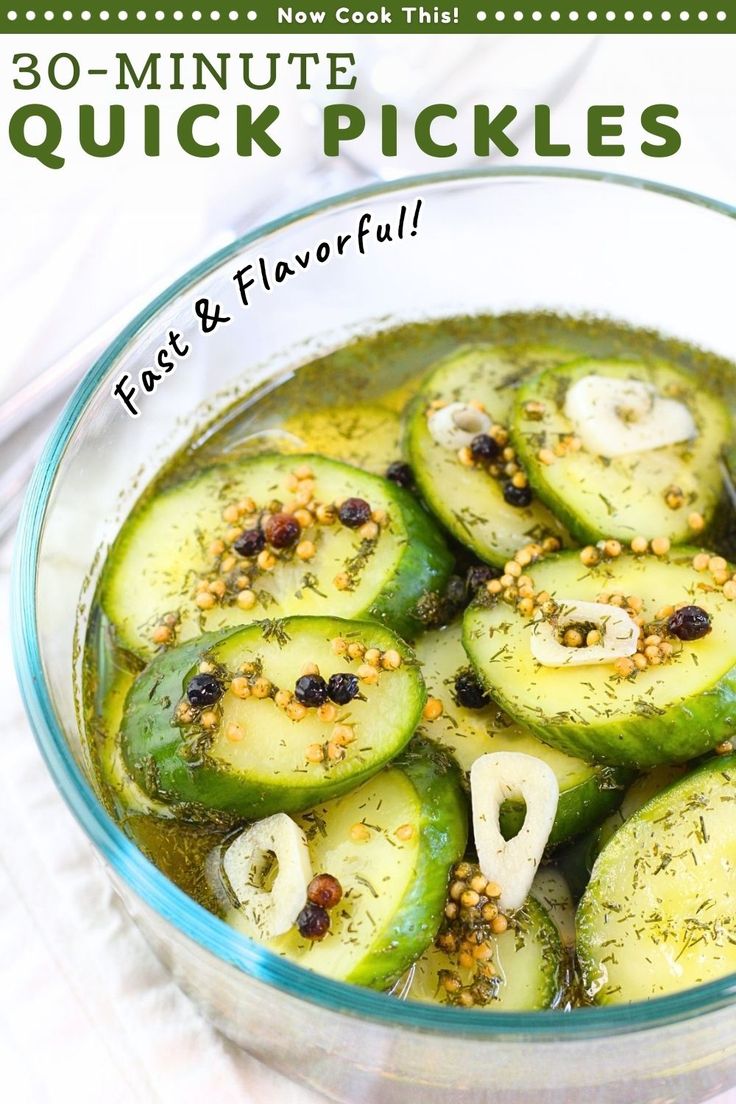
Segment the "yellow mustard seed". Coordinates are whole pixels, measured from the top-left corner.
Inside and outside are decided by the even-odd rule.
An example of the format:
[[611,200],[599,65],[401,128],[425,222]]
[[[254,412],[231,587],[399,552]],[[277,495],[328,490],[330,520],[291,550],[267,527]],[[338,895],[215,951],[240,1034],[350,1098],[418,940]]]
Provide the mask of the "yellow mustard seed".
[[415,830],[413,825],[410,823],[405,823],[396,828],[394,834],[399,840],[406,841],[410,840],[414,835]]
[[290,493],[294,493],[297,489],[299,482],[295,474],[293,473],[289,473],[284,480],[284,488]]
[[242,532],[242,529],[238,527],[232,527],[227,529],[223,536],[223,538],[226,544],[233,544],[240,536]]
[[491,927],[494,934],[501,934],[507,930],[508,926],[508,921],[505,915],[499,914],[491,923]]
[[165,644],[170,642],[173,636],[172,629],[166,625],[157,625],[152,632],[152,640],[154,644]]
[[641,653],[639,652],[632,657],[631,656],[634,666],[639,670],[643,670],[648,666],[646,657]]
[[213,608],[216,603],[215,597],[209,592],[198,593],[195,599],[195,603],[201,610],[208,610]]
[[232,525],[238,521],[240,513],[236,504],[232,503],[223,510],[223,519],[227,524]]
[[350,658],[354,660],[363,659],[366,649],[364,644],[354,641],[347,646],[347,653]]
[[502,588],[507,588],[514,585],[515,581],[514,576],[505,573],[501,577],[499,581]]
[[332,730],[331,737],[332,741],[341,745],[346,745],[354,741],[355,737],[354,727],[346,724],[336,724]]
[[251,588],[251,580],[249,576],[243,574],[239,575],[235,581],[235,585],[238,590],[245,590]]
[[580,631],[574,628],[571,628],[566,630],[563,636],[563,644],[567,647],[574,648],[578,648],[583,645],[584,639]]
[[699,533],[705,528],[705,520],[702,514],[698,512],[693,512],[688,515],[687,522],[689,528],[694,532]]
[[286,709],[286,708],[292,700],[293,696],[291,692],[285,689],[279,689],[274,696],[274,701],[277,706],[282,709]]
[[213,594],[220,599],[225,595],[226,589],[226,583],[221,579],[216,579],[209,583],[208,591]]
[[389,523],[389,517],[387,513],[384,509],[377,508],[372,510],[371,515],[372,520],[381,528],[386,527]]
[[333,505],[329,504],[319,504],[316,508],[315,515],[319,524],[324,525],[330,525],[335,522],[337,515],[336,511]]
[[243,700],[249,698],[251,695],[251,689],[247,679],[243,676],[236,676],[232,681],[230,685],[230,689],[235,696]]
[[472,877],[470,881],[470,888],[479,894],[483,894],[485,891],[487,881],[483,874],[477,874]]
[[629,657],[621,657],[614,663],[614,669],[619,678],[628,678],[635,670],[635,665],[633,660]]
[[710,564],[711,556],[705,552],[697,553],[693,558],[692,565],[695,570],[701,572],[707,570]]
[[528,485],[528,480],[526,475],[522,471],[518,471],[514,473],[513,472],[511,480],[512,485],[519,489],[524,488]]
[[543,448],[538,451],[537,456],[540,462],[548,466],[554,464],[556,459],[555,454],[550,448]]
[[607,539],[604,544],[604,551],[605,555],[611,558],[616,558],[620,556],[622,551],[621,543],[617,540],[613,539]]
[[378,668],[381,664],[381,651],[377,648],[370,648],[365,651],[364,657],[365,663]]
[[487,592],[492,595],[498,595],[502,591],[503,587],[501,581],[498,579],[492,579],[487,582],[486,587]]
[[357,822],[350,830],[350,836],[353,841],[358,842],[365,842],[369,840],[371,836],[371,832],[367,825],[361,822]]
[[305,529],[314,524],[315,519],[313,514],[305,508],[301,507],[294,511],[293,515],[301,529]]
[[722,586],[731,579],[728,569],[712,572],[713,580],[718,586]]
[[594,629],[589,631],[586,636],[586,646],[590,647],[601,644],[601,634],[599,630]]
[[213,710],[205,710],[200,716],[200,724],[205,728],[212,728],[216,727],[219,721],[218,713]]
[[655,537],[651,542],[651,551],[657,556],[664,556],[669,552],[671,544],[669,538],[665,537]]
[[212,541],[209,547],[209,555],[215,558],[221,556],[224,552],[226,547],[224,541],[218,538]]
[[296,722],[302,721],[307,714],[307,708],[295,699],[291,699],[285,707],[285,712],[288,718],[293,721]]
[[257,597],[253,590],[245,588],[237,596],[236,602],[239,608],[246,611],[254,608],[257,602]]
[[457,453],[457,458],[463,466],[469,467],[473,466],[474,462],[471,450],[468,446],[462,446]]
[[296,554],[298,558],[304,561],[308,561],[314,557],[317,551],[316,545],[311,540],[305,540],[298,543],[296,547]]
[[517,608],[522,615],[523,616],[530,616],[534,610],[534,602],[532,597],[522,597],[518,602]]
[[346,754],[345,748],[343,746],[333,741],[327,744],[327,755],[328,759],[334,762],[338,762],[344,759]]
[[313,474],[313,470],[309,464],[304,463],[295,468],[293,473],[298,480],[303,480],[312,478]]
[[359,527],[358,534],[362,540],[373,541],[378,537],[379,531],[379,527],[375,522],[371,520]]
[[317,712],[318,719],[322,722],[327,723],[332,723],[335,719],[337,715],[337,710],[335,706],[332,702],[326,702],[318,707]]
[[504,566],[504,576],[511,576],[514,578],[518,578],[522,573],[522,567],[517,561],[509,561]]
[[514,556],[515,560],[522,568],[531,564],[533,559],[532,554],[528,546],[517,551]]
[[340,656],[346,654],[349,645],[345,639],[338,637],[331,640],[331,649],[334,654]]
[[272,689],[272,683],[266,678],[261,676],[256,678],[252,686],[252,695],[258,699],[264,699],[270,696]]
[[635,554],[640,555],[646,553],[648,550],[649,545],[647,539],[642,536],[635,536],[631,542],[631,549]]
[[245,730],[242,725],[237,722],[230,722],[227,726],[225,732],[226,739],[231,742],[241,742],[245,737]]
[[253,498],[249,496],[246,496],[238,502],[238,509],[243,514],[247,514],[255,512],[256,508],[256,504]]
[[401,667],[402,663],[402,658],[399,652],[393,649],[389,649],[382,654],[380,662],[382,667],[387,670],[395,670]]
[[346,572],[340,572],[333,578],[333,585],[339,590],[345,590],[349,588],[350,584],[350,579]]
[[710,572],[714,575],[717,573],[722,572],[727,570],[727,562],[722,556],[712,556],[709,561],[708,568]]
[[235,568],[237,562],[234,556],[228,555],[221,560],[220,567],[220,571],[225,574],[227,574]]
[[313,763],[319,763],[323,761],[324,757],[324,751],[323,746],[317,743],[314,743],[307,746],[305,750],[305,757],[308,762]]
[[599,562],[600,556],[598,549],[591,545],[583,548],[579,555],[580,560],[583,565],[589,567],[594,566]]
[[723,594],[728,600],[732,600],[736,599],[736,581],[730,579],[723,584]]
[[374,685],[378,683],[379,676],[376,668],[369,664],[363,663],[357,669],[356,674],[361,681],[369,685]]
[[716,746],[714,750],[717,754],[722,755],[730,754],[734,750],[734,746],[732,740],[726,740]]
[[425,705],[423,711],[423,716],[424,720],[429,721],[435,720],[441,716],[443,712],[443,707],[442,702],[438,699],[433,697],[429,697]]

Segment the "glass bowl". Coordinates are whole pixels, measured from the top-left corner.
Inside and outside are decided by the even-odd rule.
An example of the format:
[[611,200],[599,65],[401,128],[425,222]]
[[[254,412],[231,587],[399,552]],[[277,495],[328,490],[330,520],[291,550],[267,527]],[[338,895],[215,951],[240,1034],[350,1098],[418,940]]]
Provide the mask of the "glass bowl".
[[[578,314],[604,315],[660,330],[736,360],[736,332],[732,320],[732,275],[736,244],[735,208],[666,187],[604,174],[535,168],[449,173],[385,184],[312,206],[250,234],[183,277],[123,332],[82,381],[56,426],[30,486],[17,538],[13,606],[16,663],[25,703],[42,753],[61,793],[101,855],[127,908],[178,982],[222,1032],[267,1063],[339,1100],[401,1104],[464,1101],[521,1104],[596,1100],[613,1104],[700,1101],[736,1082],[736,976],[647,1003],[563,1013],[491,1013],[406,1003],[309,973],[240,936],[189,899],[150,864],[108,816],[97,798],[87,751],[78,725],[80,652],[93,587],[107,545],[142,486],[161,463],[225,404],[358,334],[408,320],[542,308]],[[189,354],[149,395],[138,394],[140,414],[133,418],[111,391],[118,381],[149,365],[171,329],[191,346]],[[248,307],[239,305],[234,273],[261,258],[272,275],[276,261],[316,246],[332,242],[332,254],[266,290],[258,284],[248,290]],[[219,303],[231,320],[204,336],[193,304],[204,298]],[[338,256],[334,246],[337,234],[355,233],[364,213],[372,216],[363,254],[353,245]],[[390,220],[394,240],[378,244],[374,230]],[[402,204],[407,210],[403,239],[395,233]],[[423,200],[415,236],[410,233],[417,197]]]

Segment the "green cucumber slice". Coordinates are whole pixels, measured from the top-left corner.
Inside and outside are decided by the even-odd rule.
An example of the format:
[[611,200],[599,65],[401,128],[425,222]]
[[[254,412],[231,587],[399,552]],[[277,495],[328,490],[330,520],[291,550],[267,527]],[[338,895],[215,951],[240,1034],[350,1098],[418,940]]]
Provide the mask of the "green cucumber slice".
[[[475,1011],[531,1011],[551,1008],[558,1003],[563,989],[565,969],[564,953],[557,929],[546,911],[538,901],[530,897],[522,909],[516,913],[513,923],[503,934],[494,937],[495,949],[493,964],[496,972],[495,995],[488,1003],[475,1005]],[[408,999],[427,1003],[458,1004],[457,996],[448,994],[442,985],[442,970],[456,974],[465,989],[473,984],[473,968],[460,967],[455,957],[432,945],[415,964],[403,987],[403,995]]]
[[[122,645],[143,656],[155,653],[154,630],[168,613],[177,616],[176,638],[180,643],[203,632],[290,614],[366,617],[386,622],[407,636],[421,629],[421,622],[413,616],[418,601],[427,593],[442,589],[452,567],[451,557],[433,522],[408,493],[386,480],[341,463],[316,456],[269,454],[214,465],[179,483],[144,498],[133,510],[111,550],[101,584],[101,605],[115,625]],[[214,541],[229,542],[239,531],[257,526],[259,511],[242,515],[237,522],[227,522],[222,515],[227,508],[250,497],[261,512],[274,500],[292,508],[296,494],[287,487],[299,466],[311,468],[314,500],[330,504],[352,497],[362,498],[389,520],[372,540],[339,523],[309,525],[300,537],[316,545],[316,554],[309,560],[301,559],[293,547],[279,552],[273,569],[261,570],[255,558],[242,558],[226,547],[223,554],[209,551]],[[226,584],[225,595],[212,597],[212,608],[203,610],[197,606],[196,585],[200,579]],[[251,584],[246,589],[256,597],[252,608],[240,608],[238,581],[244,574]],[[343,575],[345,585],[339,590],[334,580]]]
[[[209,634],[167,651],[152,661],[135,683],[127,698],[121,734],[122,753],[130,773],[149,796],[172,806],[180,817],[201,819],[224,814],[236,817],[260,818],[276,812],[297,812],[352,788],[371,776],[404,747],[417,725],[425,699],[424,684],[411,651],[393,632],[379,624],[328,618],[295,617],[276,622],[262,622],[220,634]],[[334,706],[331,719],[322,719],[316,708],[308,708],[303,719],[293,720],[273,697],[278,689],[292,691],[306,664],[316,664],[325,680],[333,673],[358,671],[361,662],[335,653],[333,643],[337,639],[399,654],[402,665],[395,670],[381,670],[376,684],[360,681],[360,695],[344,706]],[[180,719],[187,684],[203,663],[214,670],[226,690],[215,708],[216,726],[203,729],[198,714]],[[250,673],[240,679],[255,688],[258,678],[269,680],[269,697],[237,696],[231,684],[246,663]],[[335,725],[347,726],[348,743],[333,746]],[[322,749],[323,761],[311,759],[314,749]]]
[[530,647],[532,620],[501,600],[485,608],[469,607],[464,619],[464,645],[476,670],[502,708],[549,744],[588,761],[643,768],[665,763],[682,762],[708,751],[732,733],[736,724],[736,621],[733,606],[707,575],[692,568],[693,549],[682,548],[662,558],[625,556],[584,568],[577,553],[562,554],[527,569],[537,592],[547,591],[554,597],[594,602],[602,592],[641,597],[645,622],[653,622],[658,611],[667,606],[695,602],[712,617],[712,631],[702,639],[684,643],[669,660],[620,680],[611,664],[575,667],[542,667],[533,659]]
[[[467,811],[458,770],[430,743],[417,740],[389,767],[356,790],[296,818],[307,835],[313,871],[333,874],[343,887],[343,899],[330,915],[330,931],[322,941],[315,943],[303,939],[295,929],[268,943],[271,949],[305,967],[333,978],[382,989],[391,985],[434,937],[442,919],[450,869],[463,853],[467,838]],[[231,909],[225,918],[237,928],[237,911]]]
[[430,509],[456,538],[487,562],[501,566],[523,545],[550,535],[564,538],[564,529],[541,502],[533,501],[529,507],[514,507],[505,502],[502,483],[480,468],[463,466],[455,452],[437,443],[428,429],[427,413],[431,402],[481,401],[492,422],[506,427],[509,423],[514,392],[524,374],[538,366],[561,363],[571,355],[562,349],[552,348],[509,349],[480,345],[465,348],[441,361],[427,378],[407,414],[404,447],[420,490]]
[[[512,422],[512,439],[534,490],[581,542],[613,537],[628,543],[638,534],[648,538],[663,536],[678,544],[693,538],[687,517],[696,512],[709,522],[722,495],[722,477],[717,460],[722,446],[731,434],[732,422],[724,403],[702,387],[702,383],[663,361],[596,360],[584,359],[544,370],[525,381],[517,393]],[[699,433],[694,440],[607,459],[580,448],[546,463],[540,460],[540,450],[552,450],[565,438],[574,434],[574,426],[564,413],[565,396],[571,384],[591,374],[620,379],[632,379],[653,385],[661,395],[679,400],[689,408]],[[679,488],[682,502],[673,509],[665,499],[672,488]]]
[[589,995],[599,1004],[625,1003],[671,993],[718,978],[736,970],[736,889],[733,876],[733,853],[736,834],[736,756],[716,757],[651,799],[616,832],[597,860],[577,914],[578,953],[584,985]]
[[[553,846],[587,830],[610,814],[622,799],[629,773],[621,768],[592,766],[544,744],[525,727],[514,722],[493,702],[481,709],[468,709],[457,704],[454,692],[455,674],[469,668],[469,660],[463,648],[461,624],[456,623],[443,629],[426,633],[417,643],[415,651],[429,693],[443,703],[443,713],[433,721],[423,721],[422,726],[428,735],[450,751],[466,774],[480,754],[498,751],[515,751],[541,758],[553,769],[560,785],[559,804],[549,843]],[[507,801],[502,808],[500,822],[503,833],[509,838],[521,829],[526,811],[523,801]]]

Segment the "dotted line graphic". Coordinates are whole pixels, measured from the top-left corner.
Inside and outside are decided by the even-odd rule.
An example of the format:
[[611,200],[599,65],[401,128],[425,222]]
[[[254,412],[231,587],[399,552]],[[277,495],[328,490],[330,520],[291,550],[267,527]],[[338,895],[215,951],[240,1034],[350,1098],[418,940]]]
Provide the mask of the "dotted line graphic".
[[213,22],[224,21],[236,22],[242,19],[251,22],[257,20],[257,12],[252,10],[241,12],[233,10],[225,11],[218,10],[185,12],[181,10],[176,10],[170,13],[157,9],[147,11],[141,10],[129,11],[122,9],[111,12],[104,10],[97,11],[83,10],[77,13],[67,10],[54,11],[50,10],[36,11],[31,9],[17,11],[12,9],[5,13],[5,18],[8,22],[31,23],[38,19],[50,22],[57,20],[69,22],[77,18],[85,22],[96,20],[107,22],[115,19],[124,22],[130,19],[142,23],[147,21],[162,22],[170,18],[178,22],[188,19],[198,22],[209,20]]
[[[616,10],[605,5],[599,8],[586,5],[568,10],[540,10],[536,8],[522,8],[517,1],[508,7],[479,8],[475,12],[475,22],[482,24],[505,24],[507,29],[517,26],[533,29],[536,23],[555,24],[562,30],[566,24],[584,24],[617,25],[622,29],[635,22],[656,26],[669,24],[672,28],[684,23],[717,25],[732,19],[723,8],[709,9],[702,6],[703,0],[692,9],[678,6],[661,10],[623,8]],[[259,20],[258,12],[251,9],[243,10],[211,8],[189,11],[180,10],[166,11],[157,8],[71,11],[67,9],[32,8],[23,6],[0,13],[0,28],[5,23],[14,24],[16,28],[33,24],[96,23],[107,24],[110,30],[116,22],[129,24],[128,29],[165,23],[217,23],[221,25],[240,23],[253,23]],[[463,19],[472,21],[472,8]],[[447,26],[436,29],[446,31]],[[263,21],[270,22],[270,15]]]

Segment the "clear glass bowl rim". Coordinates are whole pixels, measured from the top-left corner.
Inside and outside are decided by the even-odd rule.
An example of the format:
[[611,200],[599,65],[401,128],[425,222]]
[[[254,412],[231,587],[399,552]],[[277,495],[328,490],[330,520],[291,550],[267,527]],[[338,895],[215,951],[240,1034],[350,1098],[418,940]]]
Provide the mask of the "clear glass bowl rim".
[[396,1026],[453,1037],[492,1039],[578,1040],[651,1029],[716,1011],[736,1000],[736,974],[669,996],[632,1004],[579,1010],[567,1015],[542,1012],[487,1013],[394,1000],[374,991],[334,981],[298,967],[237,933],[182,892],[148,861],[102,807],[68,747],[43,676],[36,618],[36,574],[47,503],[63,455],[91,398],[113,362],[158,311],[240,250],[290,225],[355,202],[405,190],[429,189],[467,182],[576,181],[642,190],[736,219],[736,207],[677,187],[614,173],[552,167],[516,166],[449,171],[408,177],[359,188],[303,208],[253,230],[201,262],[175,282],[129,323],[85,375],[57,420],[29,484],[16,536],[12,573],[11,620],[15,668],[27,712],[42,755],[56,785],[79,824],[114,871],[144,903],[209,952],[270,986],[313,1004],[389,1027]]

